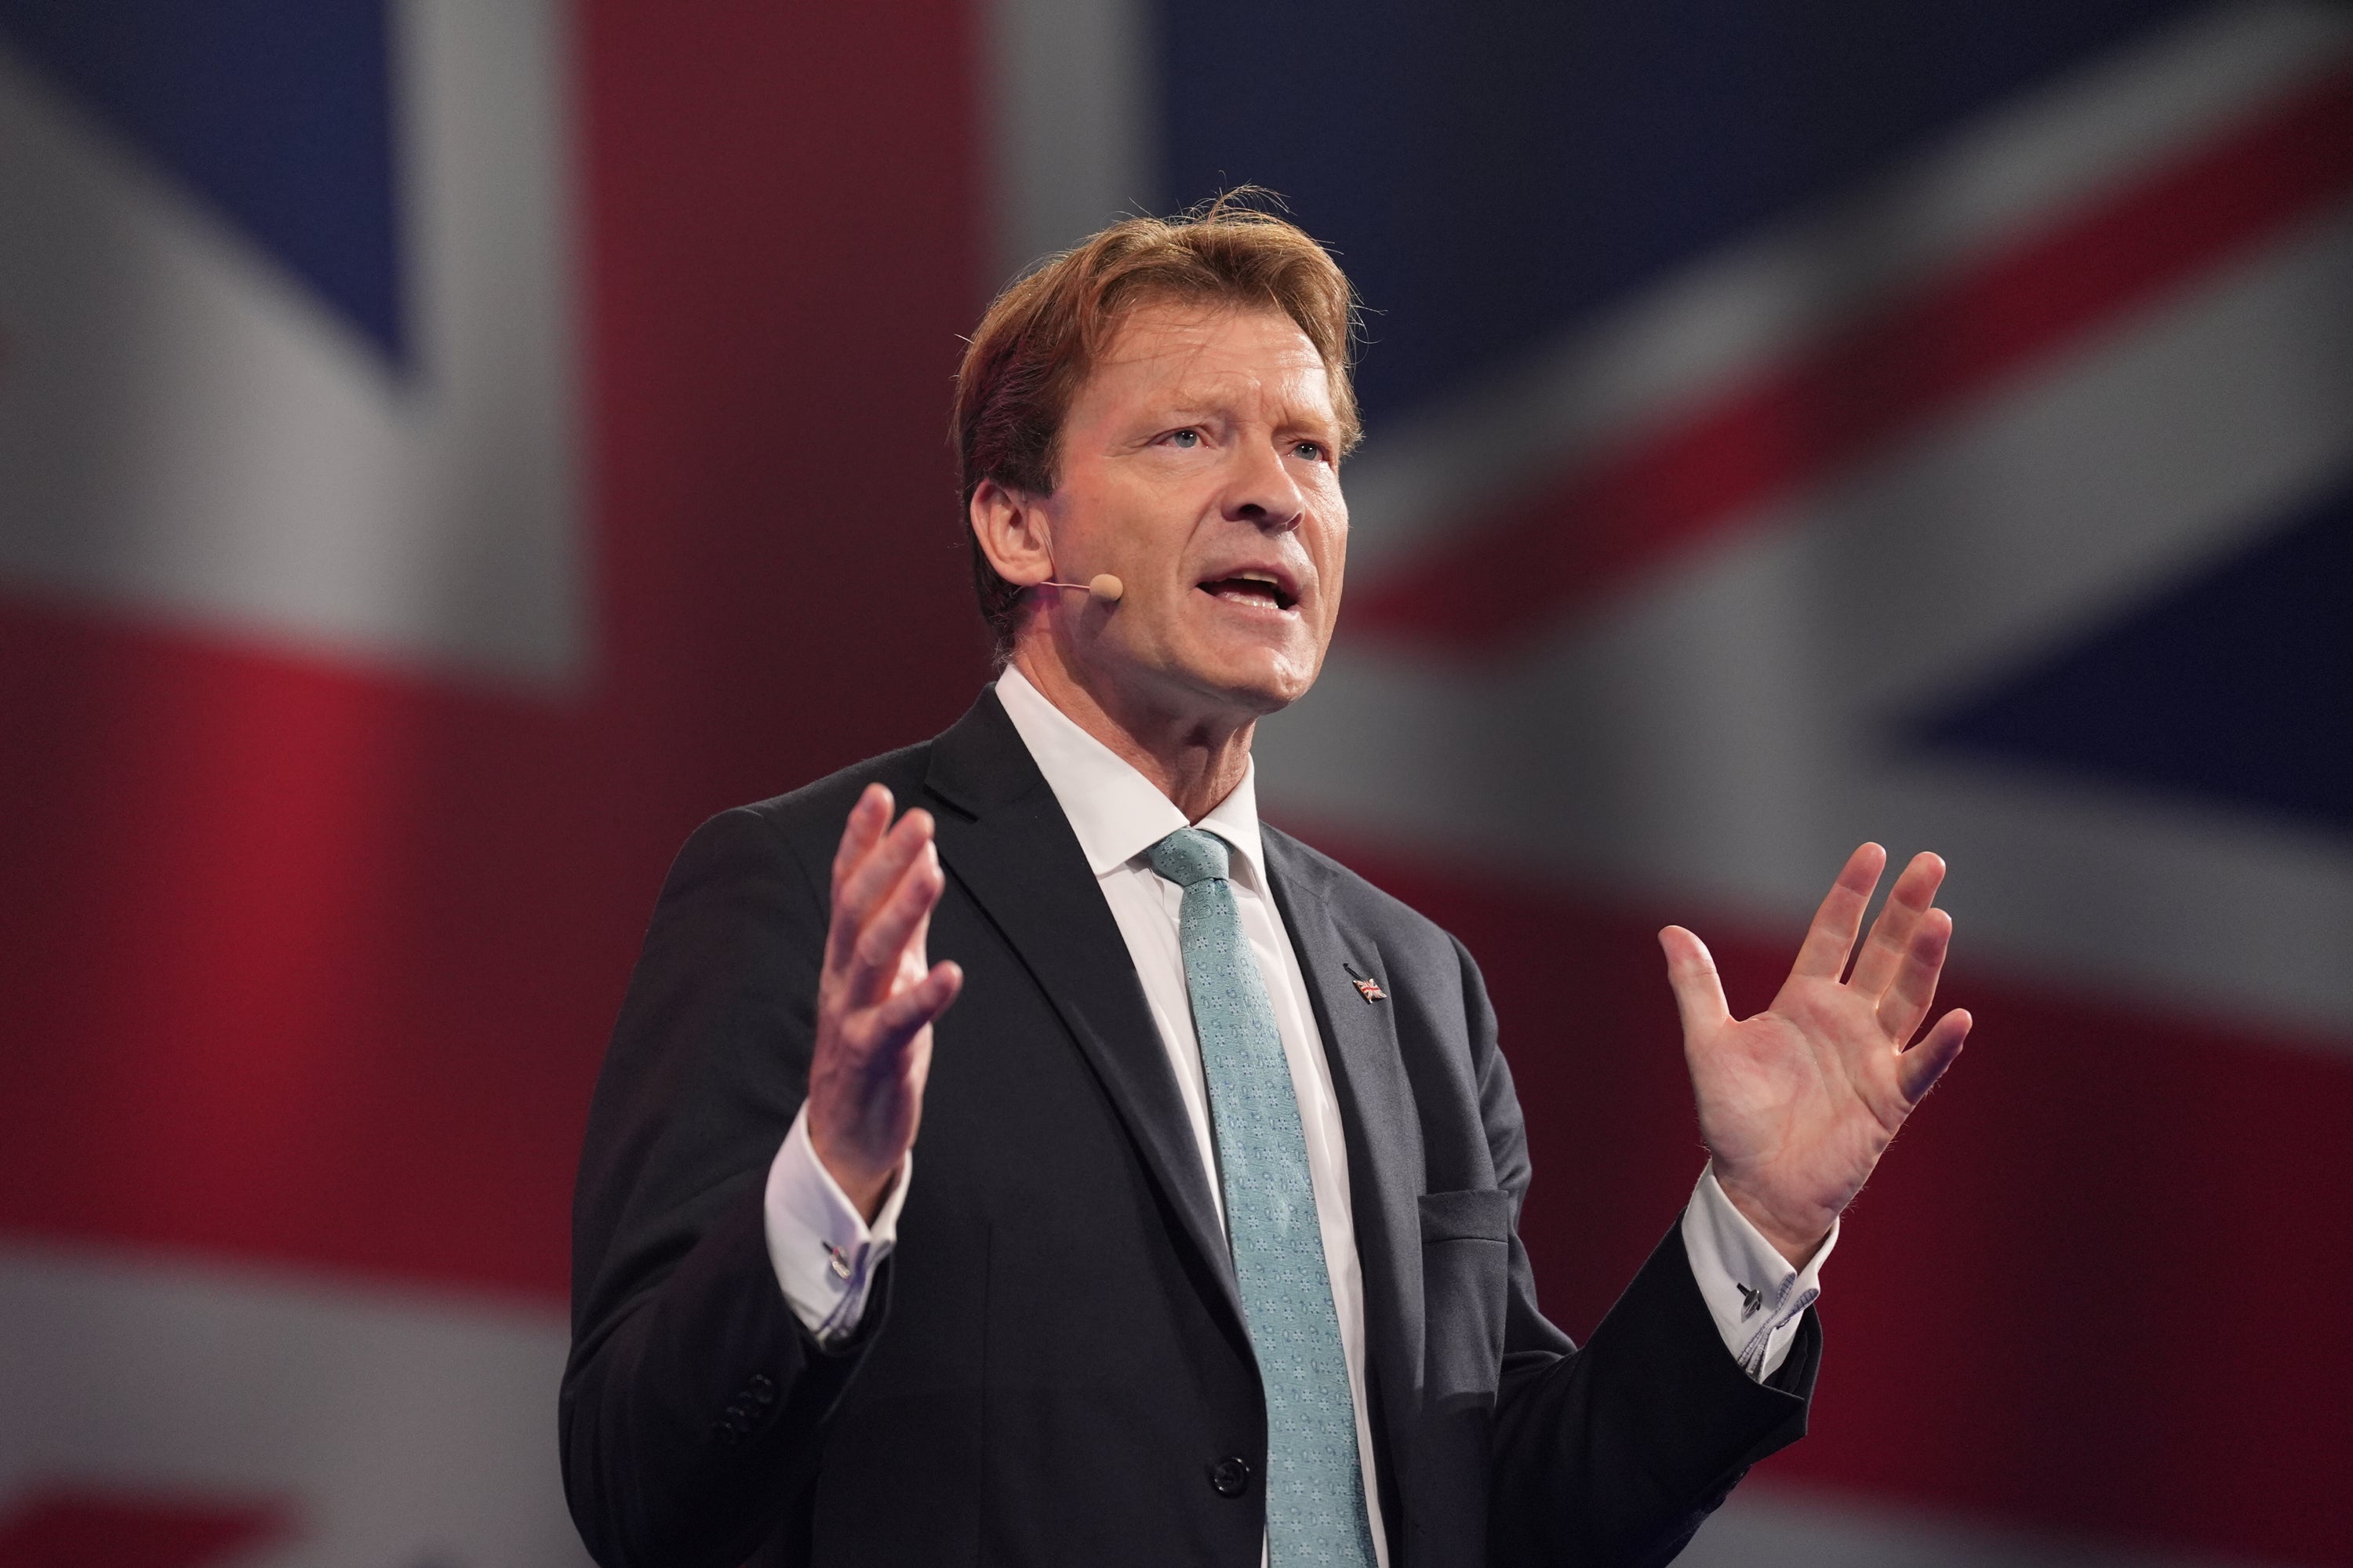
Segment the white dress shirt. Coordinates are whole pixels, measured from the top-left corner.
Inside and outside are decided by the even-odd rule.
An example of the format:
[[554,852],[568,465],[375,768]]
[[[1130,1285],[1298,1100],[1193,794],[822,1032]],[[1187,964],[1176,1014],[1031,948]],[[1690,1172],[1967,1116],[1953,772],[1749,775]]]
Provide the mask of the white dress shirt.
[[[1144,855],[1159,840],[1188,824],[1217,834],[1231,850],[1229,875],[1242,926],[1265,984],[1297,1095],[1322,1240],[1352,1393],[1373,1542],[1383,1568],[1387,1560],[1366,1402],[1363,1281],[1355,1239],[1343,1124],[1304,979],[1266,881],[1251,765],[1231,794],[1193,824],[1153,784],[1041,695],[1011,666],[997,681],[997,694],[1069,820],[1133,959],[1194,1130],[1209,1191],[1223,1213],[1210,1112],[1177,937],[1182,888],[1155,873]],[[802,1109],[772,1164],[765,1190],[765,1238],[781,1289],[797,1318],[823,1340],[839,1340],[857,1328],[873,1272],[895,1244],[896,1221],[913,1181],[912,1155],[870,1227],[813,1153]],[[1789,1265],[1733,1205],[1708,1171],[1703,1171],[1680,1228],[1694,1275],[1730,1352],[1753,1378],[1769,1377],[1786,1357],[1803,1311],[1820,1296],[1819,1274],[1836,1240],[1836,1228],[1802,1271]]]

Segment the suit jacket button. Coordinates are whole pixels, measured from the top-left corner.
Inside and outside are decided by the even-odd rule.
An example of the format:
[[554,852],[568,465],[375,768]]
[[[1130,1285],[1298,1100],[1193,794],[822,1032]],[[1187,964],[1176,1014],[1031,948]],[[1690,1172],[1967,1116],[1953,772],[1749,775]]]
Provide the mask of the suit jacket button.
[[1211,1467],[1209,1477],[1212,1487],[1221,1497],[1231,1498],[1240,1497],[1248,1489],[1251,1469],[1247,1460],[1238,1456],[1222,1459]]
[[744,1392],[757,1405],[765,1406],[772,1404],[776,1397],[776,1385],[767,1375],[754,1373],[747,1382]]

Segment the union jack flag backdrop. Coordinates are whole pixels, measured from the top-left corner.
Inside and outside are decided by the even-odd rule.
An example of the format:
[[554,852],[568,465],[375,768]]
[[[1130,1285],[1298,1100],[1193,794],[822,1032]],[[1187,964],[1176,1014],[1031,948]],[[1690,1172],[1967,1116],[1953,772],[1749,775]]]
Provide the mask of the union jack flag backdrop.
[[1739,1008],[1763,1006],[1819,891],[1856,840],[1946,853],[1972,1048],[1856,1206],[1825,1284],[1829,1346],[1813,1436],[1760,1468],[1685,1559],[1712,1565],[2353,1563],[2353,11],[2311,0],[1693,0],[1465,6],[1084,0],[672,6],[586,0],[0,0],[0,1567],[579,1564],[554,1471],[569,1180],[601,1045],[668,855],[700,818],[944,726],[986,675],[941,432],[959,334],[1017,267],[1113,217],[1258,181],[1340,252],[1369,306],[1349,606],[1323,684],[1259,740],[1267,810],[1457,930],[1487,969],[1535,1143],[1526,1233],[1552,1314],[1585,1332],[1686,1192],[1700,1160],[1654,928],[1675,918],[1711,939]]

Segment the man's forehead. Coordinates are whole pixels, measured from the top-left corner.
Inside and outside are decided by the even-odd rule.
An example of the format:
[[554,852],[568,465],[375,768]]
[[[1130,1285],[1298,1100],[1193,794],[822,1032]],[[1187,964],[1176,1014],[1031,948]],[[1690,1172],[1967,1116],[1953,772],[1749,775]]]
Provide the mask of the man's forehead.
[[1099,376],[1167,397],[1218,399],[1273,390],[1305,412],[1329,414],[1332,405],[1328,372],[1314,346],[1293,321],[1278,310],[1226,304],[1151,302],[1127,312],[1095,367]]

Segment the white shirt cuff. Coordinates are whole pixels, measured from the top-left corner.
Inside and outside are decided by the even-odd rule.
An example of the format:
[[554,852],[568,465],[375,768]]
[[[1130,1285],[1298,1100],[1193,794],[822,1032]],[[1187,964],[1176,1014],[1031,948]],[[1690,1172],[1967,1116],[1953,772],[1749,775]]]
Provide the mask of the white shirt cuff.
[[1838,1240],[1838,1221],[1803,1270],[1794,1267],[1733,1204],[1715,1178],[1712,1164],[1702,1175],[1682,1221],[1682,1234],[1693,1275],[1731,1354],[1752,1378],[1760,1382],[1778,1372],[1794,1341],[1802,1315],[1820,1297],[1820,1273]]
[[832,1344],[854,1333],[861,1320],[872,1276],[895,1245],[897,1223],[912,1177],[912,1152],[870,1226],[818,1158],[809,1140],[805,1102],[771,1166],[765,1191],[765,1234],[771,1263],[785,1298],[796,1316],[822,1343]]

